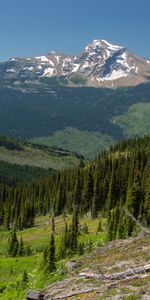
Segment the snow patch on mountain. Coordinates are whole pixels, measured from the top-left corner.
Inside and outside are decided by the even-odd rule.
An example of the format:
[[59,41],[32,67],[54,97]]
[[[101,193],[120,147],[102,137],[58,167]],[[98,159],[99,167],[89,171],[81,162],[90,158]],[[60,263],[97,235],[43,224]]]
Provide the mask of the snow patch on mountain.
[[71,73],[75,72],[79,69],[80,65],[81,64],[73,64],[73,68],[71,72]]
[[42,65],[38,65],[37,68],[41,70],[43,68]]
[[53,62],[54,61],[48,60],[50,65],[54,67],[55,66]]
[[34,70],[34,67],[30,66],[32,67],[24,67],[23,70],[27,70],[32,71]]
[[61,56],[57,55],[55,55],[56,60],[59,65],[60,62]]
[[49,59],[45,56],[39,56],[35,57],[35,59],[40,60],[43,62],[49,62]]
[[42,77],[51,77],[54,73],[55,69],[53,67],[49,67],[45,69],[43,74]]
[[109,43],[105,40],[100,40],[103,42],[108,46],[110,50],[118,50],[124,48],[122,46],[114,45]]
[[8,72],[15,73],[16,73],[16,70],[13,68],[9,68],[11,69],[7,69],[6,72],[7,72],[10,73]]
[[105,80],[114,80],[118,79],[122,77],[127,77],[128,75],[126,71],[120,70],[113,70],[112,72],[102,79]]

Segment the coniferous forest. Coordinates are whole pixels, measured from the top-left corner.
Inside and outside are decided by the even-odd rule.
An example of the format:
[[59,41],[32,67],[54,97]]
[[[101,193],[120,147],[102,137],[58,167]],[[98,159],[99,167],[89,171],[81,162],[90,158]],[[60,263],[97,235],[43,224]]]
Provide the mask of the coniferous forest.
[[145,226],[150,226],[150,137],[146,136],[143,138],[137,138],[121,142],[116,145],[111,147],[108,151],[104,151],[93,161],[71,170],[60,171],[49,176],[46,174],[30,182],[19,181],[15,176],[10,181],[7,177],[1,178],[0,189],[0,224],[4,229],[9,230],[13,229],[17,230],[32,227],[36,216],[44,215],[53,211],[56,216],[65,213],[73,213],[78,207],[78,215],[82,216],[88,212],[94,220],[99,214],[108,218],[108,231],[109,239],[124,238],[131,235],[134,229],[135,224],[126,212],[129,212]]

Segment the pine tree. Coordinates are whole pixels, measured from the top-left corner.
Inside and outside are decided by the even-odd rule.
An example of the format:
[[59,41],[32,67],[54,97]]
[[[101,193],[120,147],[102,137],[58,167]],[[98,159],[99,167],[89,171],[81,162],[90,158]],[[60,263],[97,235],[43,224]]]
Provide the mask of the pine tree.
[[43,263],[45,270],[47,268],[48,258],[48,247],[45,247],[45,248],[43,252]]
[[98,182],[97,177],[94,185],[94,191],[92,199],[91,210],[91,214],[92,218],[96,218],[98,216],[99,204],[99,193]]
[[71,252],[76,252],[78,247],[78,241],[79,227],[78,212],[78,208],[76,207],[75,206],[73,215],[72,220],[71,230],[70,243],[70,248]]
[[50,242],[48,257],[48,269],[49,273],[51,273],[55,271],[56,270],[55,259],[55,243],[54,234],[52,233],[51,235]]
[[80,255],[80,256],[84,254],[84,243],[82,242],[80,242],[78,246],[78,255]]
[[51,218],[51,223],[52,233],[55,234],[55,217],[53,212]]
[[24,271],[22,278],[22,288],[26,288],[28,284],[28,275],[26,271]]
[[88,211],[90,209],[91,209],[92,198],[93,194],[93,180],[92,171],[90,168],[86,174],[85,172],[84,185],[84,186],[82,194],[82,213],[84,213]]
[[75,186],[73,194],[73,207],[77,206],[80,207],[81,199],[81,187],[80,180],[80,176],[79,169],[77,175],[76,179]]
[[24,256],[25,254],[25,252],[23,240],[22,236],[21,236],[18,249],[18,256]]
[[11,237],[9,243],[8,254],[13,257],[17,256],[18,250],[18,241],[16,233],[16,231],[14,230],[11,235]]
[[102,225],[101,219],[99,219],[97,230],[97,232],[101,232],[103,230]]
[[84,223],[84,225],[82,231],[84,234],[88,234],[88,227],[86,223]]

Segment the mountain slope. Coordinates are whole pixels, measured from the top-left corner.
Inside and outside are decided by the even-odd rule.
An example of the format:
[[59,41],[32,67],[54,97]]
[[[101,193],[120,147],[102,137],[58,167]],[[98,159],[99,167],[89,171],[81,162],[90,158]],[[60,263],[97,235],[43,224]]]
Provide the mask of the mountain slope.
[[[100,214],[108,217],[108,235],[111,240],[118,238],[125,238],[131,235],[135,230],[135,223],[129,221],[129,217],[125,209],[131,212],[133,216],[143,224],[150,226],[150,203],[149,199],[150,185],[150,137],[145,137],[121,142],[121,143],[111,147],[109,151],[102,152],[96,160],[84,166],[77,168],[56,173],[51,177],[38,181],[33,185],[26,185],[23,190],[17,185],[15,196],[13,188],[7,190],[7,194],[3,198],[4,188],[0,189],[2,200],[1,207],[2,217],[2,223],[5,223],[5,218],[14,222],[19,228],[18,217],[22,218],[22,211],[27,204],[31,205],[37,215],[48,213],[52,207],[56,215],[62,214],[64,212],[71,213],[74,206],[77,206],[81,215],[88,213],[94,218]],[[17,216],[13,212],[8,214],[7,204],[11,210],[15,208],[18,192],[20,196],[19,201],[20,205],[17,211]],[[25,196],[30,194],[30,203],[28,203],[29,198]]]
[[69,151],[57,148],[38,145],[33,144],[31,143],[0,136],[0,162],[5,162],[13,165],[24,166],[36,167],[46,169],[60,170],[68,167],[72,167],[77,165],[83,157],[76,154],[77,153],[69,152]]
[[[44,296],[46,300],[55,299],[55,300],[67,298],[69,300],[73,299],[94,300],[103,299],[110,300],[115,300],[119,299],[126,300],[148,300],[150,297],[150,272],[144,272],[140,274],[135,274],[134,270],[147,265],[150,269],[149,260],[149,251],[150,235],[144,236],[111,242],[106,245],[98,248],[87,255],[73,261],[76,265],[76,269],[66,275],[64,279],[51,285],[45,287],[44,292]],[[115,279],[115,275],[126,271],[127,273],[131,272],[132,275],[123,277],[119,279]],[[112,276],[112,279],[107,279],[107,276]],[[83,275],[88,273],[87,277]],[[98,276],[101,279],[97,279]]]
[[113,45],[104,40],[95,40],[86,46],[84,51],[80,56],[76,58],[75,63],[75,67],[72,72],[73,73],[82,75],[89,80],[88,83],[90,86],[90,80],[95,84],[100,86],[111,87],[124,86],[135,85],[141,82],[146,81],[145,77],[149,75],[150,69],[150,61],[142,58],[137,57],[129,52],[125,47]]
[[[32,139],[38,143],[45,143],[66,149],[72,151],[76,140],[77,142],[77,151],[88,158],[94,157],[102,149],[108,147],[111,143],[124,138],[126,134],[119,121],[117,121],[117,117],[126,114],[128,110],[132,105],[140,103],[150,103],[150,83],[142,84],[135,87],[116,89],[106,89],[100,88],[78,87],[75,88],[62,85],[61,81],[56,78],[44,78],[40,80],[39,84],[17,83],[13,80],[2,80],[0,83],[0,134],[19,138]],[[145,122],[140,122],[140,127],[145,128]],[[146,130],[146,134],[150,133],[150,124]],[[136,125],[141,120],[136,119]]]

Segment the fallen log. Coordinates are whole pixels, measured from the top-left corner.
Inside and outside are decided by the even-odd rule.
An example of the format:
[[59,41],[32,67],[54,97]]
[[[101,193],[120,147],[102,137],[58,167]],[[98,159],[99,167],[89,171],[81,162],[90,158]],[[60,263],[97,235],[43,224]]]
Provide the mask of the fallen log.
[[90,273],[82,272],[79,274],[79,277],[86,278],[94,278],[100,280],[120,280],[128,278],[132,276],[139,275],[145,273],[150,272],[150,264],[144,266],[132,269],[130,269],[126,271],[112,274],[108,275],[102,275],[94,273]]
[[79,295],[88,293],[92,292],[97,291],[100,289],[98,288],[88,288],[90,289],[86,289],[78,290],[74,291],[67,294],[59,295],[61,296],[56,296],[52,298],[49,299],[56,300],[60,300],[67,299],[71,297]]

